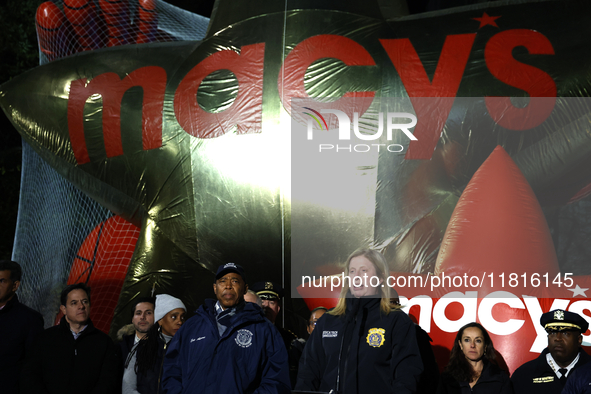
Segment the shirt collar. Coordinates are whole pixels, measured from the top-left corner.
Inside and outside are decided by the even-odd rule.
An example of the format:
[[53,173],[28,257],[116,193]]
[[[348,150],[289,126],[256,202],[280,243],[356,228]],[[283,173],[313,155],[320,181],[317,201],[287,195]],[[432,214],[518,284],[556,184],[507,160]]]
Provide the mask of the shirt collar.
[[75,340],[77,339],[88,326],[87,324],[86,326],[85,326],[77,333],[75,333],[70,327],[70,330],[72,334],[73,335]]
[[215,305],[215,308],[216,316],[220,314],[224,310],[219,301],[217,301]]
[[[556,375],[559,379],[562,377],[562,373],[558,371],[560,368],[557,362],[553,359],[552,355],[548,352],[546,355],[546,359],[548,364],[552,369]],[[579,360],[580,356],[580,353],[578,353],[574,360],[566,367],[567,371],[566,375],[568,375],[570,372],[575,366]]]

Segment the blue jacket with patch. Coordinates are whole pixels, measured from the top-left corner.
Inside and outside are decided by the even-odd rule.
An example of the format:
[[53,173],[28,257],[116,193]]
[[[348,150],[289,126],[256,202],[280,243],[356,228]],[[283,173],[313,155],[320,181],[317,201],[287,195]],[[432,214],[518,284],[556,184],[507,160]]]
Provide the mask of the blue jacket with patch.
[[254,304],[242,302],[238,305],[237,310],[224,334],[220,338],[215,315],[215,300],[209,299],[197,310],[197,314],[183,324],[170,343],[165,357],[162,386],[167,394],[190,393],[216,394],[225,393],[290,393],[289,369],[287,353],[281,336],[273,324],[264,317],[261,308]]
[[326,313],[319,319],[311,336],[306,345],[300,362],[296,386],[297,390],[328,392],[338,387],[338,392],[345,394],[366,394],[385,393],[408,394],[416,392],[417,382],[423,368],[416,339],[416,330],[412,321],[404,312],[395,309],[385,316],[380,310],[380,298],[347,299],[347,309],[345,315],[337,316]]

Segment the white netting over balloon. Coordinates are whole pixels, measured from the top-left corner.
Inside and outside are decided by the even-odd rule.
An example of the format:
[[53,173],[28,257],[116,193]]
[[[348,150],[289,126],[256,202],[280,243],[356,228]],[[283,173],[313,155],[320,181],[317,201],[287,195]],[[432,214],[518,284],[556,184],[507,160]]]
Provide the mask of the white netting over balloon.
[[[104,322],[110,322],[139,233],[138,228],[120,218],[85,195],[51,168],[27,143],[23,142],[23,163],[19,213],[12,259],[23,265],[24,279],[19,293],[22,301],[43,314],[46,326],[53,325],[58,311],[59,293],[66,283],[87,282],[93,290],[93,315],[98,328],[109,331]],[[105,47],[164,41],[201,40],[205,35],[209,19],[183,10],[158,0],[122,1],[96,0],[66,0],[42,3],[37,11],[36,22],[41,65],[83,51],[99,49]]]
[[82,51],[122,45],[181,40],[199,40],[204,37],[209,19],[183,10],[161,1],[155,0],[124,1],[118,0],[66,0],[44,3],[37,9],[36,23],[41,62],[50,61]]

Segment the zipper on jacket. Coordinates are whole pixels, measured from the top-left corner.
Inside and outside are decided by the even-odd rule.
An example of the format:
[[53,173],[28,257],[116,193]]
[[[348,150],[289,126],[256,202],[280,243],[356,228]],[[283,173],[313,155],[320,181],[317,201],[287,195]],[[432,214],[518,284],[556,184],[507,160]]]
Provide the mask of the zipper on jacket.
[[161,385],[161,380],[163,368],[163,365],[165,357],[167,345],[167,343],[164,344],[163,356],[160,367],[159,371],[158,384],[157,390],[157,394],[159,394]]

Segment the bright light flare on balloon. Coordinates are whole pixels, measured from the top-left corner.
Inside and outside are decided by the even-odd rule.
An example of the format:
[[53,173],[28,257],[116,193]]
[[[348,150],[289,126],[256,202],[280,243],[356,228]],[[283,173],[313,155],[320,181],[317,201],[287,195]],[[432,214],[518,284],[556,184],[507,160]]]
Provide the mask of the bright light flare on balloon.
[[247,184],[272,191],[276,190],[288,170],[284,157],[290,146],[281,145],[282,136],[277,133],[270,132],[263,134],[252,134],[242,135],[239,140],[230,132],[216,139],[200,140],[193,138],[191,142],[191,151],[199,154],[192,154],[192,167],[199,166],[209,167],[210,171],[214,171],[222,178],[241,184]]

